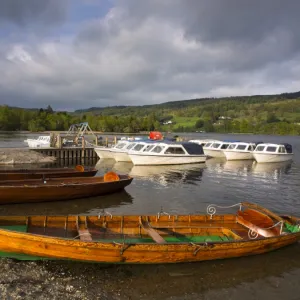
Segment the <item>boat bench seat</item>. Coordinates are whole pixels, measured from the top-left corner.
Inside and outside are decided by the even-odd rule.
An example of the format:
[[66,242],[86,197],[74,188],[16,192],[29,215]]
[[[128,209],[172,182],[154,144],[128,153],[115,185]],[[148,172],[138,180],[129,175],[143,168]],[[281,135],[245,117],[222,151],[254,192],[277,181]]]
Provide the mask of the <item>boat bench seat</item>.
[[76,225],[79,237],[81,241],[87,242],[91,242],[93,241],[92,236],[90,232],[87,227],[86,218],[84,223],[82,223],[82,221],[79,216],[77,216],[76,221]]

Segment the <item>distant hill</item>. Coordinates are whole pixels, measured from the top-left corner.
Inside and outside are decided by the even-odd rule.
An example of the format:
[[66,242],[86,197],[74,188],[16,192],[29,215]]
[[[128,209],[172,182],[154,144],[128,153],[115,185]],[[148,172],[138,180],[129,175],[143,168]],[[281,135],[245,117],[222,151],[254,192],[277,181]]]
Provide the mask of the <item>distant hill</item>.
[[191,106],[200,105],[229,100],[233,101],[250,102],[264,102],[272,100],[272,101],[288,99],[293,99],[300,98],[300,91],[296,92],[270,95],[261,95],[241,96],[237,96],[214,98],[215,97],[207,98],[201,98],[184,100],[172,101],[159,104],[148,105],[134,106],[120,106],[98,107],[93,107],[86,109],[75,110],[74,113],[77,114],[88,113],[110,115],[118,115],[123,113],[127,114],[133,111],[139,110],[145,110],[145,111],[161,109],[180,109],[185,108]]

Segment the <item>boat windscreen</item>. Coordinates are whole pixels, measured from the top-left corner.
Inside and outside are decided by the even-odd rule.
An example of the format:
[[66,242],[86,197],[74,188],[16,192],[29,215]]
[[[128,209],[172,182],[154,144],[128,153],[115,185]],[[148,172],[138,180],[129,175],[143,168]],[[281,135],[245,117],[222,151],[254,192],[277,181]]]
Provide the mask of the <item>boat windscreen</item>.
[[183,146],[190,155],[202,155],[204,154],[202,146],[198,144],[194,143],[182,143]]

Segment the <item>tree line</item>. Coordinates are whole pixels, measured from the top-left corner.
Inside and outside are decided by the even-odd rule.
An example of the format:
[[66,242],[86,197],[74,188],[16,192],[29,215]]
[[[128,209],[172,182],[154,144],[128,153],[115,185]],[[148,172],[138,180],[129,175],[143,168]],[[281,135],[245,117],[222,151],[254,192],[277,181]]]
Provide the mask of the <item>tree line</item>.
[[[231,133],[250,133],[296,135],[300,135],[300,93],[277,95],[213,98],[196,99],[163,103],[163,104],[139,106],[122,106],[99,108],[93,108],[72,112],[54,112],[50,105],[45,109],[30,109],[14,108],[7,106],[0,106],[0,131],[15,131],[26,130],[34,132],[41,131],[65,131],[73,124],[84,122],[88,122],[91,128],[96,131],[109,132],[132,133],[143,131],[160,130],[174,132],[192,132],[197,131]],[[186,120],[196,120],[187,125]],[[166,121],[172,121],[165,125]]]

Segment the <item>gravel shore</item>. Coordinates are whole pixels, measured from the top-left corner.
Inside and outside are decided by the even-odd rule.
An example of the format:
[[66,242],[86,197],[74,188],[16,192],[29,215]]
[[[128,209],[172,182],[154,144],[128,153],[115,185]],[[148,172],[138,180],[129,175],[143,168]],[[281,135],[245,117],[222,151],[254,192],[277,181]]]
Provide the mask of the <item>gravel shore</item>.
[[5,148],[4,150],[3,147],[0,151],[0,165],[4,165],[25,164],[32,164],[37,163],[35,164],[44,163],[50,163],[55,161],[56,159],[55,157],[51,157],[31,150],[27,149]]
[[281,250],[262,255],[250,257],[198,263],[166,265],[119,265],[101,264],[65,261],[38,261],[34,262],[0,259],[1,276],[0,285],[0,299],[39,299],[43,300],[50,299],[63,299],[140,300],[159,300],[164,299],[168,300],[211,299],[242,299],[246,300],[263,299],[283,299],[292,300],[299,299],[300,287],[299,288],[300,266],[299,253],[300,245],[296,244]]

